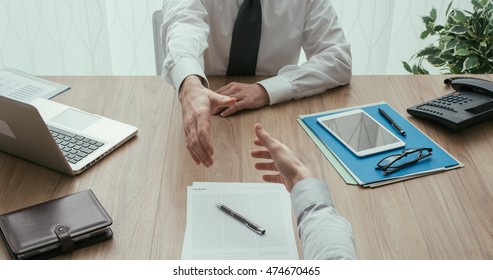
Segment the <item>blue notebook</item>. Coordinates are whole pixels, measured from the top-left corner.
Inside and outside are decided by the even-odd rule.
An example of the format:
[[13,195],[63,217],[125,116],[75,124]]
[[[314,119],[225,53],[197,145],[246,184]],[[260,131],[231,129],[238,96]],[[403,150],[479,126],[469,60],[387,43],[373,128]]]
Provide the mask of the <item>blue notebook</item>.
[[[357,108],[349,108],[341,110],[324,112],[308,115],[300,116],[301,120],[305,125],[330,151],[358,184],[367,187],[374,187],[394,182],[444,171],[464,166],[454,158],[446,151],[413,125],[389,105],[385,102],[358,107],[367,113],[406,143],[405,147],[395,149],[363,157],[358,157],[348,149],[336,138],[321,125],[317,122],[317,118],[328,115],[338,113]],[[422,147],[432,148],[433,152],[432,156],[402,169],[386,175],[380,170],[375,169],[377,163],[384,157],[395,154],[400,154],[404,149],[411,148],[419,148]],[[406,131],[407,136],[400,135],[378,111],[378,107],[382,109],[398,124]]]

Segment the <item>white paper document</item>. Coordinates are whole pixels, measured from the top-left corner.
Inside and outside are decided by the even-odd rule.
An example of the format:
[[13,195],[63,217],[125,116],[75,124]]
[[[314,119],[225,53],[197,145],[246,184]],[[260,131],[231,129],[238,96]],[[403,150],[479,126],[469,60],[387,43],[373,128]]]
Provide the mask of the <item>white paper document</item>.
[[12,69],[0,69],[0,95],[22,102],[28,103],[37,98],[44,98],[49,99],[71,88],[68,86],[56,83],[30,75],[26,73]]
[[[195,182],[193,186],[189,186],[187,192],[187,218],[186,229],[182,253],[182,259],[197,259],[201,260],[212,259],[258,260],[267,259],[299,259],[292,222],[290,195],[282,184],[258,183],[227,183]],[[266,230],[264,235],[257,234],[242,223],[219,209],[215,203],[223,204]]]

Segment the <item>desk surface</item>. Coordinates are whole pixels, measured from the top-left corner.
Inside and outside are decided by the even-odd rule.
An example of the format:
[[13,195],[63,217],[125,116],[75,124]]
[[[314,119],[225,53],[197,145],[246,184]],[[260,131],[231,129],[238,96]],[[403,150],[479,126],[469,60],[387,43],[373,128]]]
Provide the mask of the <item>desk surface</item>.
[[[332,90],[320,95],[238,114],[228,118],[212,117],[211,131],[215,150],[214,165],[208,169],[194,164],[186,150],[179,102],[173,88],[157,77],[48,77],[48,79],[72,86],[71,90],[55,98],[59,102],[135,125],[139,128],[138,136],[77,177],[70,177],[0,152],[0,214],[83,190],[91,188],[113,219],[114,239],[75,252],[60,258],[75,259],[180,259],[186,221],[186,186],[195,181],[261,182],[261,173],[254,169],[255,160],[248,155],[253,148],[253,126],[260,121],[273,135],[292,147],[315,173],[327,182],[333,194],[337,210],[352,223],[358,257],[362,259],[493,259],[493,130],[493,123],[484,123],[458,133],[451,133],[436,125],[409,116],[404,109],[420,102],[451,92],[443,83],[443,76],[355,76],[349,85]],[[298,115],[370,103],[386,101],[464,164],[465,168],[372,189],[346,185],[334,169],[296,121]],[[216,89],[232,80],[228,77],[211,77],[211,88]],[[8,259],[9,255],[4,246],[0,244],[0,259]],[[254,78],[242,78],[242,82],[252,82]],[[493,80],[493,75],[481,77]]]

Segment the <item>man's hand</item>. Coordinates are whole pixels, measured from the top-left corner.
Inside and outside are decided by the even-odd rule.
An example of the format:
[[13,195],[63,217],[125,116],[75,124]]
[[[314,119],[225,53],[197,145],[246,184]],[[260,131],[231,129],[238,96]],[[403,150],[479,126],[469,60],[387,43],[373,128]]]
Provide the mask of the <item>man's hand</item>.
[[184,80],[180,89],[179,98],[182,108],[182,113],[184,129],[186,140],[186,144],[190,154],[196,164],[202,164],[206,167],[210,167],[213,163],[212,155],[214,151],[209,133],[211,110],[220,110],[219,108],[229,107],[235,105],[236,99],[218,94],[204,87],[199,76],[191,75]]
[[217,90],[216,92],[224,96],[234,98],[238,101],[228,108],[219,107],[212,111],[212,114],[216,114],[220,113],[221,116],[224,117],[230,116],[238,111],[245,109],[253,109],[260,108],[269,104],[270,100],[267,91],[259,84],[246,84],[233,82]]
[[255,168],[258,170],[271,171],[276,171],[280,174],[272,175],[264,175],[263,178],[266,182],[281,183],[285,185],[286,189],[290,192],[295,184],[304,179],[313,177],[312,173],[291,150],[291,149],[268,134],[260,124],[255,124],[255,133],[257,137],[254,141],[254,145],[266,147],[262,150],[255,150],[250,153],[253,158],[266,159],[273,160],[268,162],[260,162],[255,164]]

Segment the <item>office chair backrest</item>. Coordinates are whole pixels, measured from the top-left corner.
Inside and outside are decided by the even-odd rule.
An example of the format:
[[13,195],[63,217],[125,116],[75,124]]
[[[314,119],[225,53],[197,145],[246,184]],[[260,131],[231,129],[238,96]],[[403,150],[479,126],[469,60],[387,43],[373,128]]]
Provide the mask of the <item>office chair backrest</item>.
[[163,15],[161,10],[156,10],[153,14],[152,18],[153,32],[154,45],[155,59],[156,74],[161,76],[164,59],[164,51],[162,45],[160,28],[163,22]]

